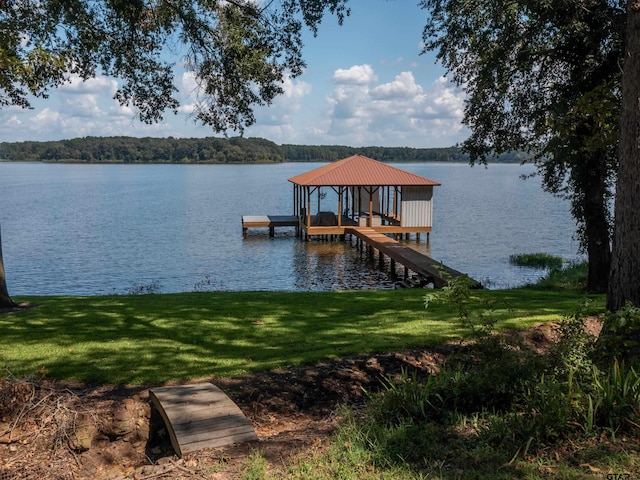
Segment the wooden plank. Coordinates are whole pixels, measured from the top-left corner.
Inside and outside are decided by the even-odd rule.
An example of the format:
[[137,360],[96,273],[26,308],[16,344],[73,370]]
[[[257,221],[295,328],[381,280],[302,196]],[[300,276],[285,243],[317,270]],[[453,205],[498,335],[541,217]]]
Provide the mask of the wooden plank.
[[244,215],[242,218],[242,222],[243,228],[249,228],[253,227],[257,228],[264,227],[273,227],[296,226],[298,225],[298,220],[296,216],[274,215]]
[[255,431],[243,434],[236,434],[220,438],[210,439],[200,442],[196,442],[185,445],[182,451],[184,454],[200,450],[206,448],[216,448],[238,443],[243,443],[257,440],[256,439]]
[[222,390],[210,383],[155,388],[150,390],[150,396],[153,405],[162,416],[170,436],[173,448],[180,457],[185,453],[205,448],[219,447],[235,443],[258,440],[257,436],[251,424],[239,408]]

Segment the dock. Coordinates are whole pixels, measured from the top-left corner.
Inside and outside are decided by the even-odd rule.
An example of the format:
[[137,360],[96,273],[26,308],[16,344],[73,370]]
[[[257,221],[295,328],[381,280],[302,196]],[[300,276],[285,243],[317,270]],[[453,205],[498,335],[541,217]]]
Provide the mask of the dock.
[[231,444],[259,440],[252,426],[240,409],[222,390],[210,383],[200,383],[196,384],[155,388],[150,390],[150,396],[152,404],[162,417],[170,437],[173,448],[179,456],[201,449],[225,446]]
[[[383,226],[369,227],[345,224],[339,228],[334,226],[315,227],[322,238],[344,237],[351,234],[369,247],[378,251],[381,267],[385,254],[390,260],[392,273],[395,273],[396,262],[405,267],[405,281],[408,277],[408,271],[412,272],[420,278],[422,284],[433,284],[434,288],[441,288],[447,285],[448,279],[466,275],[396,240],[388,235],[404,235],[400,233],[389,234]],[[290,227],[299,225],[296,216],[274,215],[262,215],[260,216],[242,216],[243,234],[247,235],[247,228],[269,228],[269,236],[274,236],[275,227]],[[473,280],[472,288],[482,288],[480,282]],[[406,286],[411,282],[401,282]]]
[[[448,278],[455,278],[464,275],[463,273],[453,269],[405,245],[370,227],[350,227],[347,232],[354,235],[372,248],[377,250],[381,256],[386,254],[391,260],[391,270],[395,271],[395,262],[402,264],[407,269],[422,277],[426,283],[432,283],[435,288],[441,288],[447,285]],[[479,283],[475,281],[475,288],[480,287]]]
[[[243,235],[247,235],[248,228],[269,228],[269,235],[274,236],[275,229],[280,226],[296,227],[296,236],[307,241],[312,237],[331,240],[336,237],[344,239],[355,235],[360,249],[365,243],[370,256],[377,250],[382,268],[385,264],[385,256],[390,258],[392,276],[396,275],[396,262],[405,267],[404,278],[397,286],[425,286],[431,284],[436,288],[445,287],[451,278],[465,275],[397,241],[404,237],[425,235],[428,243],[432,229],[434,188],[442,185],[437,181],[405,171],[362,155],[353,155],[287,179],[293,186],[293,216],[278,215],[242,216]],[[334,206],[326,206],[330,198]],[[480,283],[474,281],[475,287],[481,287]],[[409,277],[409,270],[415,274]]]
[[292,215],[244,215],[242,218],[242,226],[243,234],[246,235],[249,228],[269,228],[269,236],[274,237],[276,227],[299,227],[299,221],[297,217]]

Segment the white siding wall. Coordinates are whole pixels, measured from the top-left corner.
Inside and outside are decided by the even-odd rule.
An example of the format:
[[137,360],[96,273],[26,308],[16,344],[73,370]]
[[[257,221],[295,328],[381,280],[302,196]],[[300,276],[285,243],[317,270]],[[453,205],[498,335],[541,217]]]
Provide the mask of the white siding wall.
[[432,227],[432,210],[433,186],[408,187],[402,187],[401,202],[401,226],[406,227]]
[[[359,188],[357,187],[351,187],[351,192],[354,204],[353,205],[353,211],[365,213],[369,213],[369,205],[370,195],[366,187]],[[373,212],[380,212],[380,189],[377,187],[373,189],[372,199],[373,201]]]

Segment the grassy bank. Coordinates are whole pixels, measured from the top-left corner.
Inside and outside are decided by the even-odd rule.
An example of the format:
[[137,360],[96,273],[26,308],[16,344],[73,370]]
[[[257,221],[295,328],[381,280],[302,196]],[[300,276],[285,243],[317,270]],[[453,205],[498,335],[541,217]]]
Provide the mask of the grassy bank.
[[[323,359],[353,354],[396,350],[432,344],[461,338],[468,333],[460,328],[454,305],[437,302],[424,309],[424,290],[321,292],[219,292],[89,297],[22,297],[15,300],[30,303],[35,307],[25,311],[0,316],[0,328],[3,336],[0,351],[2,362],[16,375],[29,374],[42,369],[52,378],[105,383],[158,384],[166,381],[228,376],[292,365],[313,363]],[[480,312],[490,308],[498,329],[525,327],[538,322],[556,320],[572,313],[584,299],[584,295],[574,290],[524,289],[497,291],[481,290],[473,292],[475,308]],[[595,296],[590,308],[596,313],[604,310],[604,296]]]

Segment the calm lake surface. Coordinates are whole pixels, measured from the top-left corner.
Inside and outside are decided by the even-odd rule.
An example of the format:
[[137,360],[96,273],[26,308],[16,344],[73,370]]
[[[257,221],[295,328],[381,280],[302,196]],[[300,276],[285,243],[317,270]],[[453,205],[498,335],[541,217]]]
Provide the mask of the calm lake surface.
[[[319,241],[303,242],[296,238],[292,229],[277,229],[275,238],[269,238],[267,231],[251,230],[248,237],[242,238],[241,215],[291,214],[294,188],[286,179],[324,164],[318,163],[292,163],[272,165],[91,165],[20,163],[0,163],[0,226],[10,295],[97,295],[129,292],[139,286],[156,285],[162,293],[202,290],[312,290],[392,288],[393,282],[347,243]],[[570,214],[568,203],[542,191],[538,179],[521,180],[520,175],[534,171],[532,166],[490,165],[487,169],[460,164],[424,163],[394,165],[443,183],[435,188],[433,229],[428,246],[423,235],[419,244],[414,237],[405,242],[492,288],[506,288],[534,281],[544,273],[538,270],[512,266],[508,261],[510,254],[545,252],[573,260],[578,259],[578,244],[573,238],[576,225]],[[323,204],[323,209],[335,208],[333,204]]]

